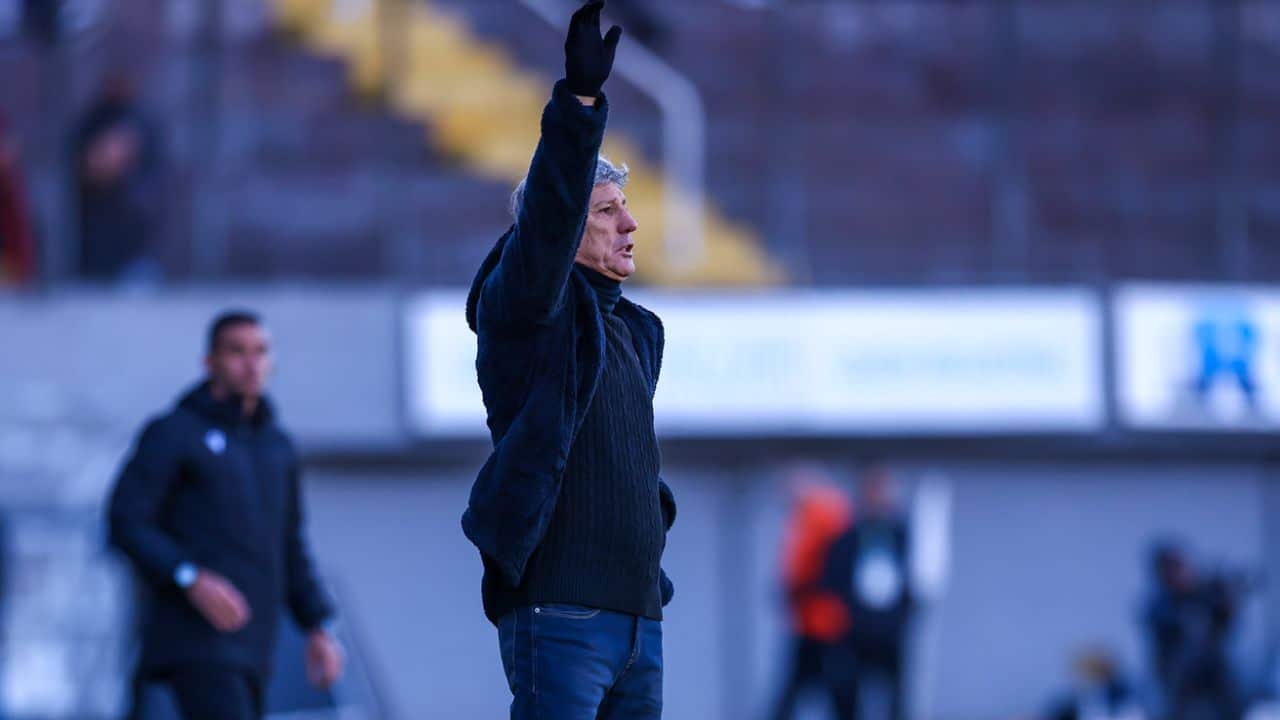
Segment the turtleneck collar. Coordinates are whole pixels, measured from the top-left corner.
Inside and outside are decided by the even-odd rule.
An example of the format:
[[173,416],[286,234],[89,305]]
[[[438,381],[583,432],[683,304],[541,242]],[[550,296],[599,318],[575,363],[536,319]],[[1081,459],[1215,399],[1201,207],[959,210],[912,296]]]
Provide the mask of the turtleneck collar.
[[616,306],[622,294],[622,282],[607,277],[595,270],[582,265],[577,265],[579,269],[587,279],[594,291],[600,308],[603,313],[611,313]]

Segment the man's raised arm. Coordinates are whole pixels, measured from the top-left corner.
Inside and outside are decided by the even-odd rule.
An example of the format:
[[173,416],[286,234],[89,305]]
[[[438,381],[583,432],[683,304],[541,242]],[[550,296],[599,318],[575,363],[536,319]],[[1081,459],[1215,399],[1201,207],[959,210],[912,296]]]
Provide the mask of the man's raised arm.
[[500,262],[485,282],[478,312],[482,323],[498,321],[504,324],[542,321],[559,311],[585,222],[609,108],[600,90],[612,67],[621,28],[614,26],[604,38],[600,35],[600,15],[604,2],[597,0],[580,8],[573,16],[565,43],[566,77],[557,83],[541,118],[541,135],[516,213],[515,226],[503,249]]

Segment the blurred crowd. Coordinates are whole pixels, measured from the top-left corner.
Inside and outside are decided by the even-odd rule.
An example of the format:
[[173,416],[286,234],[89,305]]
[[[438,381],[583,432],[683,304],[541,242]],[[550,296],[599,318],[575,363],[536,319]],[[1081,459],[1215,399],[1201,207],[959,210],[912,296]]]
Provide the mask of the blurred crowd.
[[1125,673],[1111,651],[1097,647],[1081,652],[1073,663],[1074,687],[1051,705],[1045,720],[1129,719],[1160,718],[1167,720],[1225,720],[1250,716],[1250,706],[1258,705],[1272,693],[1254,687],[1234,668],[1232,643],[1244,600],[1258,581],[1239,571],[1207,570],[1193,562],[1190,552],[1178,542],[1161,540],[1152,547],[1150,588],[1138,617],[1147,656],[1146,675],[1135,678]]
[[[791,633],[779,693],[769,718],[776,720],[796,718],[799,701],[809,689],[824,697],[831,717],[841,720],[897,720],[924,715],[910,705],[909,668],[920,641],[913,633],[917,613],[939,589],[925,587],[912,539],[922,534],[910,521],[900,485],[886,467],[875,463],[864,470],[854,498],[822,468],[810,466],[793,470],[788,479],[793,505],[783,545],[782,584]],[[1151,546],[1150,585],[1137,618],[1147,657],[1145,673],[1129,673],[1110,647],[1085,647],[1071,661],[1071,686],[1047,702],[1039,720],[1236,720],[1247,717],[1271,717],[1260,710],[1275,694],[1266,682],[1251,682],[1234,667],[1233,639],[1247,595],[1261,586],[1261,578],[1240,570],[1211,568],[1195,562],[1189,549],[1178,541],[1160,540]]]
[[791,639],[785,680],[772,717],[781,720],[794,717],[799,697],[806,688],[818,688],[828,697],[833,716],[842,720],[869,717],[897,720],[905,718],[905,661],[915,598],[910,577],[907,522],[899,506],[899,488],[885,467],[874,465],[864,472],[856,504],[819,468],[801,468],[789,478],[795,502],[784,545],[783,584],[790,619]]

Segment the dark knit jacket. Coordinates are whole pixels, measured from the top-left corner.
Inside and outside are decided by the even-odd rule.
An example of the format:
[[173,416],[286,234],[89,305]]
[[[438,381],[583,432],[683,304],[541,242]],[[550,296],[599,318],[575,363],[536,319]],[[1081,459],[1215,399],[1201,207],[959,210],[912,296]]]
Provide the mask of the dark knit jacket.
[[[508,588],[520,585],[531,556],[539,546],[554,513],[570,448],[590,408],[603,368],[606,340],[602,314],[590,283],[573,262],[586,217],[607,116],[607,102],[602,95],[594,107],[584,107],[560,81],[542,116],[540,142],[533,158],[518,219],[486,257],[472,285],[466,307],[467,322],[478,337],[476,368],[494,448],[475,480],[462,521],[464,532],[481,552],[487,576],[497,573]],[[663,349],[663,327],[656,315],[622,297],[613,311],[628,327],[651,399],[658,381]],[[675,519],[675,502],[664,482],[659,484],[664,525],[668,530]],[[493,598],[485,597],[486,615],[497,622]],[[663,576],[663,604],[671,598],[671,586]]]
[[[829,550],[822,584],[838,596],[849,612],[852,631],[849,637],[858,646],[871,650],[900,649],[906,641],[906,635],[915,603],[910,580],[909,560],[910,554],[910,535],[905,521],[898,517],[868,517],[859,519],[834,542]],[[885,553],[897,569],[903,584],[896,603],[886,608],[870,607],[857,592],[857,567],[864,554],[873,549]]]
[[660,561],[666,543],[659,488],[660,451],[654,428],[652,400],[627,325],[612,312],[621,296],[621,284],[589,269],[579,268],[588,278],[596,292],[605,325],[606,355],[598,389],[568,456],[556,507],[541,544],[530,560],[520,587],[509,587],[497,572],[485,577],[484,594],[492,613],[499,616],[517,608],[544,603],[569,603],[662,620]]

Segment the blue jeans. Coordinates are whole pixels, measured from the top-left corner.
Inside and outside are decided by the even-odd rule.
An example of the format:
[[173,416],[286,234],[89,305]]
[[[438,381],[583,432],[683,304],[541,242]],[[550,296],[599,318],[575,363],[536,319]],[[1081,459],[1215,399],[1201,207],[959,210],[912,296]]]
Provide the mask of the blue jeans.
[[514,610],[500,619],[498,625],[502,661],[512,695],[511,720],[656,720],[662,716],[662,623],[637,616],[569,604],[540,604]]

